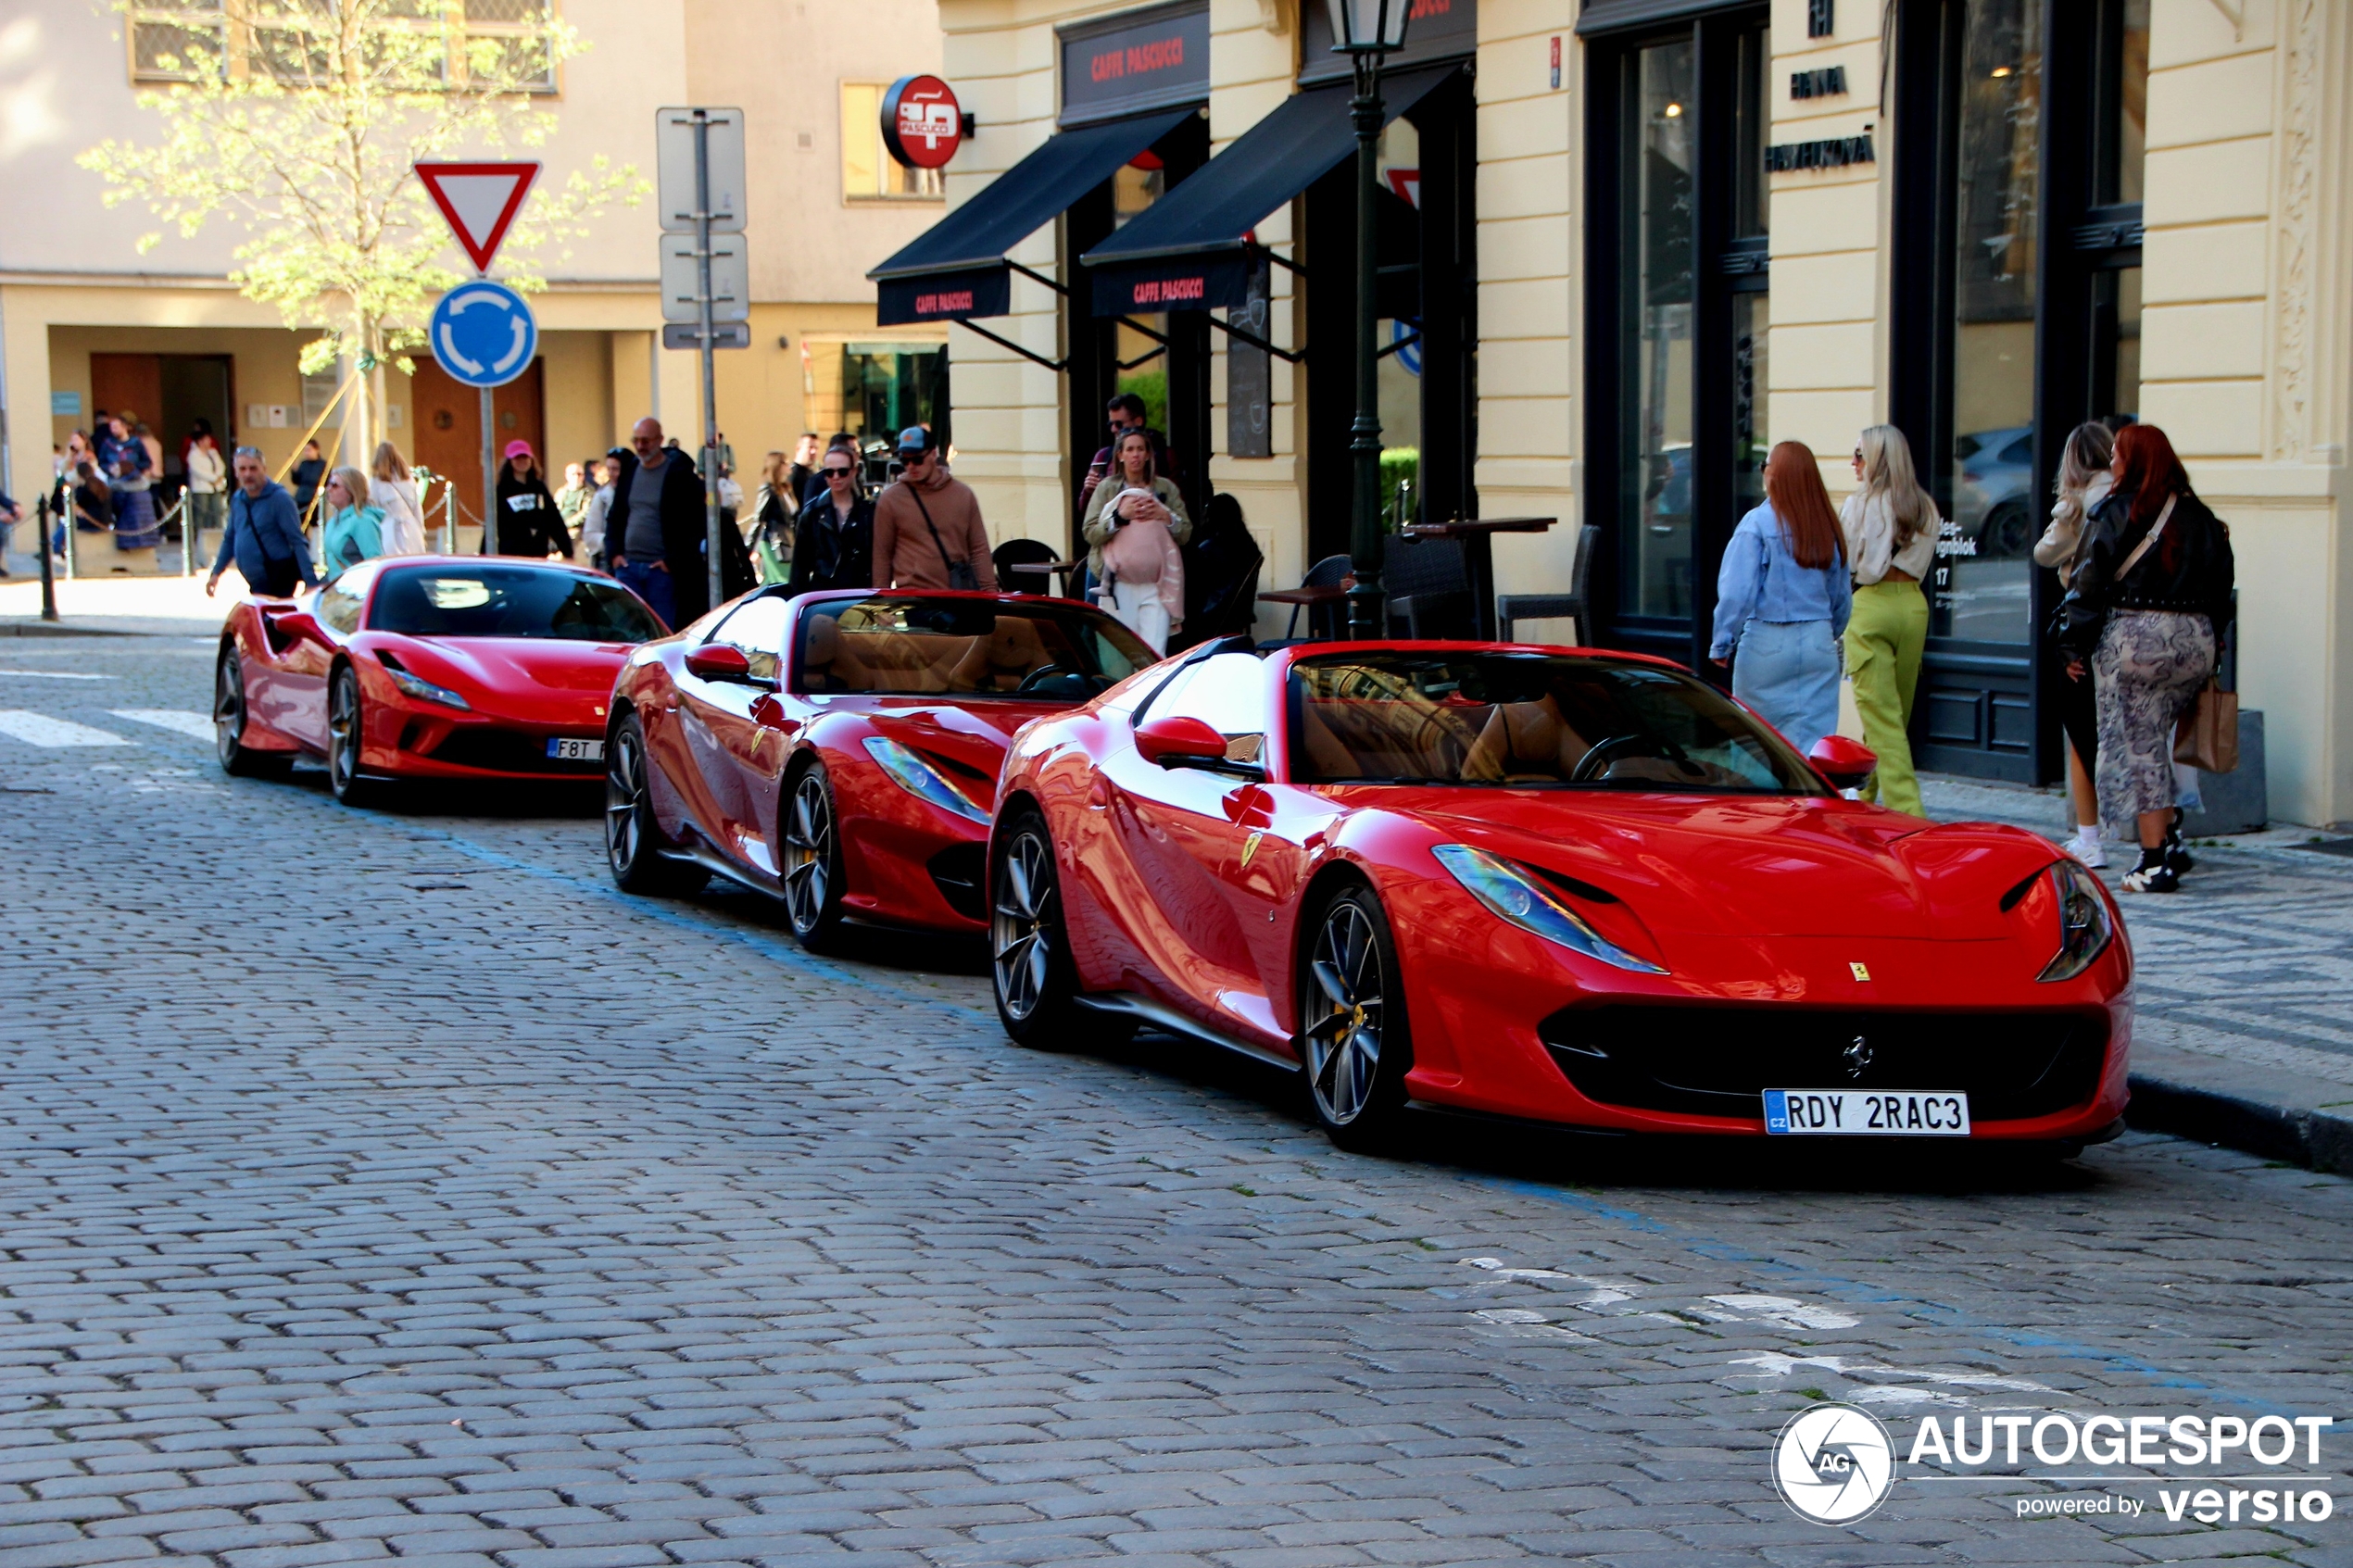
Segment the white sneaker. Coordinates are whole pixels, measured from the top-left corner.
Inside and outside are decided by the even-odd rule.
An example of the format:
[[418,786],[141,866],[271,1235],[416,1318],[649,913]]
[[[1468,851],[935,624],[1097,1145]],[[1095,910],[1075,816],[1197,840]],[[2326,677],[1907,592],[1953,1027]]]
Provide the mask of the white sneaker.
[[2108,862],[2101,841],[2097,838],[2080,834],[2061,845],[2062,850],[2089,869],[2098,870],[2107,868]]

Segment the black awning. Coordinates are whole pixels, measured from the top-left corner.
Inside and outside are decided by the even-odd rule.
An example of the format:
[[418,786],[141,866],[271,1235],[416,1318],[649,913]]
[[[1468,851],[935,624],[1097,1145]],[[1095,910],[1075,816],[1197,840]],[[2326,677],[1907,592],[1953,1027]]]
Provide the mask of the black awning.
[[[1243,306],[1250,267],[1244,237],[1259,223],[1354,152],[1350,86],[1336,84],[1298,91],[1201,169],[1082,257],[1093,279],[1093,309],[1098,315]],[[1463,69],[1458,63],[1405,71],[1381,81],[1385,116],[1393,120]]]
[[1187,107],[1057,133],[899,252],[866,274],[878,284],[878,325],[1008,314],[1010,307],[1010,270],[1004,255],[1197,110]]

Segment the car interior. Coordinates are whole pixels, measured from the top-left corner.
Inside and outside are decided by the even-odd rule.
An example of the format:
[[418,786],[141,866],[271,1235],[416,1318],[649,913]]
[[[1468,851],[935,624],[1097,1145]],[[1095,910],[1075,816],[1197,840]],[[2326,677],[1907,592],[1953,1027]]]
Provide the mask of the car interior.
[[1154,659],[1142,645],[1122,647],[1114,633],[1076,615],[1004,613],[984,604],[976,619],[970,606],[937,607],[916,604],[856,603],[834,612],[822,608],[805,616],[798,689],[813,694],[881,694],[1087,697]]

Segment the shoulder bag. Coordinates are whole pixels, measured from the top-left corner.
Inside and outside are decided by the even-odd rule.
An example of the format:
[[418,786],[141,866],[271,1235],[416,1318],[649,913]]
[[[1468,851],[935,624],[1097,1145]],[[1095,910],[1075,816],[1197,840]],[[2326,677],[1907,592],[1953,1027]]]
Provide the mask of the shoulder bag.
[[908,491],[923,516],[931,537],[948,572],[950,588],[961,590],[978,590],[979,584],[975,572],[968,561],[950,557],[938,534],[919,491],[913,484],[907,484]]

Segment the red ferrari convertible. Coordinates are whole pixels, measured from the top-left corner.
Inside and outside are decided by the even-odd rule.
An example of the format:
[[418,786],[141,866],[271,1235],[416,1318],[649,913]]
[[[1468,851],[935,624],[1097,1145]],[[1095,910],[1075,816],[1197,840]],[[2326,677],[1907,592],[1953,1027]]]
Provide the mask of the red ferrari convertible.
[[985,930],[984,854],[999,770],[1009,740],[1024,724],[1087,701],[1158,658],[1112,617],[1079,602],[1035,596],[942,591],[790,593],[770,588],[632,655],[616,690],[608,740],[607,855],[613,878],[628,892],[690,893],[715,873],[782,900],[796,938],[821,948],[845,919],[964,934]]
[[1982,822],[1939,825],[1842,797],[1874,761],[1854,741],[1828,738],[1810,762],[1743,707],[1675,665],[1638,656],[1488,644],[1319,644],[1259,654],[1239,639],[1205,646],[1021,734],[1006,761],[991,842],[992,947],[999,1013],[1016,1041],[1044,1044],[1149,1022],[1297,1070],[1315,1115],[1340,1142],[1380,1141],[1416,1104],[1619,1132],[1971,1137],[2068,1147],[2110,1135],[2125,1105],[2132,962],[2117,910],[2099,881],[2032,833]]
[[602,771],[607,710],[616,676],[632,646],[664,632],[649,607],[612,579],[588,571],[523,559],[409,557],[363,561],[294,600],[245,596],[228,614],[218,655],[214,715],[220,762],[231,774],[283,773],[301,754],[323,757],[336,798],[355,804],[381,780],[432,778],[593,778]]

